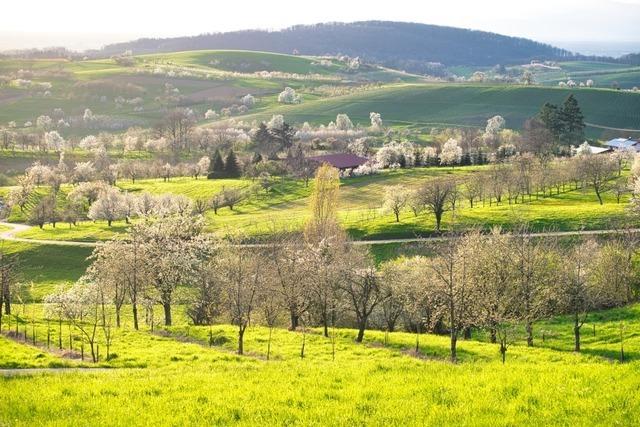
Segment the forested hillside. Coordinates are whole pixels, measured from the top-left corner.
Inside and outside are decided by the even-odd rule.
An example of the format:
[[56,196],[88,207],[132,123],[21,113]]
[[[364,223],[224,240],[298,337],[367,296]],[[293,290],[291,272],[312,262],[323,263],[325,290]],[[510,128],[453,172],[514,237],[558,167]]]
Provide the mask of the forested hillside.
[[361,57],[366,60],[414,72],[432,71],[433,62],[448,65],[464,65],[489,66],[499,64],[516,64],[536,59],[555,60],[571,58],[575,55],[568,51],[522,38],[509,37],[493,33],[448,27],[421,24],[377,21],[350,23],[332,23],[307,26],[296,26],[280,31],[264,31],[254,30],[162,39],[140,39],[135,41],[110,45],[95,54],[109,55],[132,49],[135,54],[205,49],[240,49],[290,53],[295,51],[308,55],[341,54]]

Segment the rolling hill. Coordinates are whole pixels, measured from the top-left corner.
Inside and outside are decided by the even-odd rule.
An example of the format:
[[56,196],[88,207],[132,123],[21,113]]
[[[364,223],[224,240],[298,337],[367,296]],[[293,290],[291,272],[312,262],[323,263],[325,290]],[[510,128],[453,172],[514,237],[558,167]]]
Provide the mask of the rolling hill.
[[559,60],[575,57],[571,52],[527,39],[511,37],[487,32],[423,24],[377,21],[366,21],[350,23],[331,23],[306,26],[296,26],[280,31],[263,31],[255,30],[208,34],[196,36],[159,39],[141,39],[130,42],[109,45],[91,54],[98,56],[107,56],[131,50],[136,54],[208,49],[236,49],[291,53],[295,51],[307,55],[341,54],[361,57],[368,61],[379,63],[391,67],[421,73],[432,70],[433,64],[490,66],[498,64],[519,64],[535,59]]
[[[506,118],[508,127],[519,129],[526,119],[536,114],[545,102],[560,103],[571,93],[576,96],[585,116],[585,121],[594,125],[630,129],[640,129],[640,94],[600,89],[565,89],[552,87],[461,84],[403,84],[386,86],[378,89],[346,96],[308,102],[292,106],[281,106],[270,110],[266,113],[252,115],[248,118],[267,118],[267,114],[284,114],[287,120],[296,123],[327,123],[335,118],[338,113],[346,113],[353,121],[364,125],[368,124],[369,113],[373,111],[381,113],[386,125],[436,127],[459,126],[484,126],[488,118],[498,114]],[[586,130],[593,136],[599,136],[602,130],[596,126]]]

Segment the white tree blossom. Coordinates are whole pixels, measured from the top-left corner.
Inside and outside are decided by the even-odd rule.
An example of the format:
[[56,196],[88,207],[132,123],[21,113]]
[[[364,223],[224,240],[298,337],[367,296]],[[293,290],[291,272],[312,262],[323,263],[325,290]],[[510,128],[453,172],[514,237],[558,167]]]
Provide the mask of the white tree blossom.
[[284,119],[283,115],[273,115],[270,121],[268,122],[267,123],[267,127],[270,129],[274,129],[279,130],[283,128],[284,123]]
[[94,150],[104,146],[102,142],[97,138],[93,135],[89,135],[81,139],[79,146],[79,147],[86,150]]
[[248,94],[241,98],[241,100],[242,104],[247,107],[250,108],[254,106],[256,101],[254,96],[250,94]]
[[373,132],[378,132],[382,130],[383,125],[380,113],[372,112],[370,112],[370,119],[371,125],[370,130]]
[[92,161],[87,161],[85,162],[80,162],[76,163],[73,173],[73,179],[75,183],[86,182],[90,182],[95,178],[96,174],[96,170]]
[[205,114],[205,119],[207,119],[208,120],[217,118],[219,116],[217,112],[211,109],[208,109]]
[[579,146],[576,150],[576,155],[588,155],[592,154],[592,149],[590,145],[586,140],[584,143]]
[[353,124],[347,114],[338,114],[336,118],[336,120],[335,124],[337,129],[340,130],[344,131],[353,129]]
[[462,155],[462,148],[458,144],[457,140],[451,138],[443,145],[442,150],[440,154],[440,158],[441,164],[446,165],[454,165],[459,163],[461,159]]
[[64,147],[65,139],[56,131],[51,131],[46,133],[45,133],[44,137],[47,148],[56,151],[61,151]]
[[85,124],[91,124],[95,121],[95,117],[93,113],[89,108],[85,109],[83,116],[83,120]]
[[42,115],[37,117],[36,121],[36,125],[38,128],[45,129],[45,130],[50,129],[53,123],[53,122],[50,116],[44,115]]
[[302,99],[300,95],[296,94],[295,90],[290,87],[286,87],[278,96],[278,102],[286,104],[296,104],[301,103]]
[[123,196],[117,188],[109,187],[103,191],[95,202],[89,207],[88,217],[93,220],[106,220],[109,226],[111,226],[112,222],[120,219],[124,219],[126,214],[126,209]]

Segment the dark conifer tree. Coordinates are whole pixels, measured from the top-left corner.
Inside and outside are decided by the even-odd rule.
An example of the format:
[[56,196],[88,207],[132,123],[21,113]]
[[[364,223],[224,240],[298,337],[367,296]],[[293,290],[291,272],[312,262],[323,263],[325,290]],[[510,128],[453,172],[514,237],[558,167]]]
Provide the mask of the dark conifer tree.
[[225,160],[224,172],[224,176],[228,178],[236,178],[241,176],[241,172],[239,164],[236,156],[232,148],[228,153]]
[[585,126],[584,121],[584,117],[576,99],[573,95],[569,95],[564,102],[559,114],[561,126],[561,141],[567,145],[578,145],[584,142],[584,130]]
[[207,177],[210,179],[222,177],[225,171],[225,164],[220,153],[219,149],[216,149],[214,153],[211,158],[209,169]]

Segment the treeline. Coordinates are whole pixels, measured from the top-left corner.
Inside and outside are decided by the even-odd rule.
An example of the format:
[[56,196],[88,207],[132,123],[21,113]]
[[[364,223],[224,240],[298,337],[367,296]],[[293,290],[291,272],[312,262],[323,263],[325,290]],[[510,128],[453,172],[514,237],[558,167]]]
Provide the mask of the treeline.
[[416,216],[424,212],[433,215],[435,219],[435,230],[439,232],[444,212],[459,210],[464,202],[471,209],[478,206],[523,203],[571,190],[592,188],[600,204],[604,203],[603,194],[608,191],[614,192],[618,203],[623,195],[631,192],[630,181],[621,176],[622,169],[634,160],[634,153],[621,151],[611,155],[599,155],[588,152],[581,153],[574,157],[565,159],[542,158],[527,154],[512,156],[510,161],[490,164],[485,170],[474,172],[463,178],[453,177],[432,178],[413,190],[399,185],[387,187],[385,192],[383,209],[394,214],[398,223],[402,212],[409,210]]

